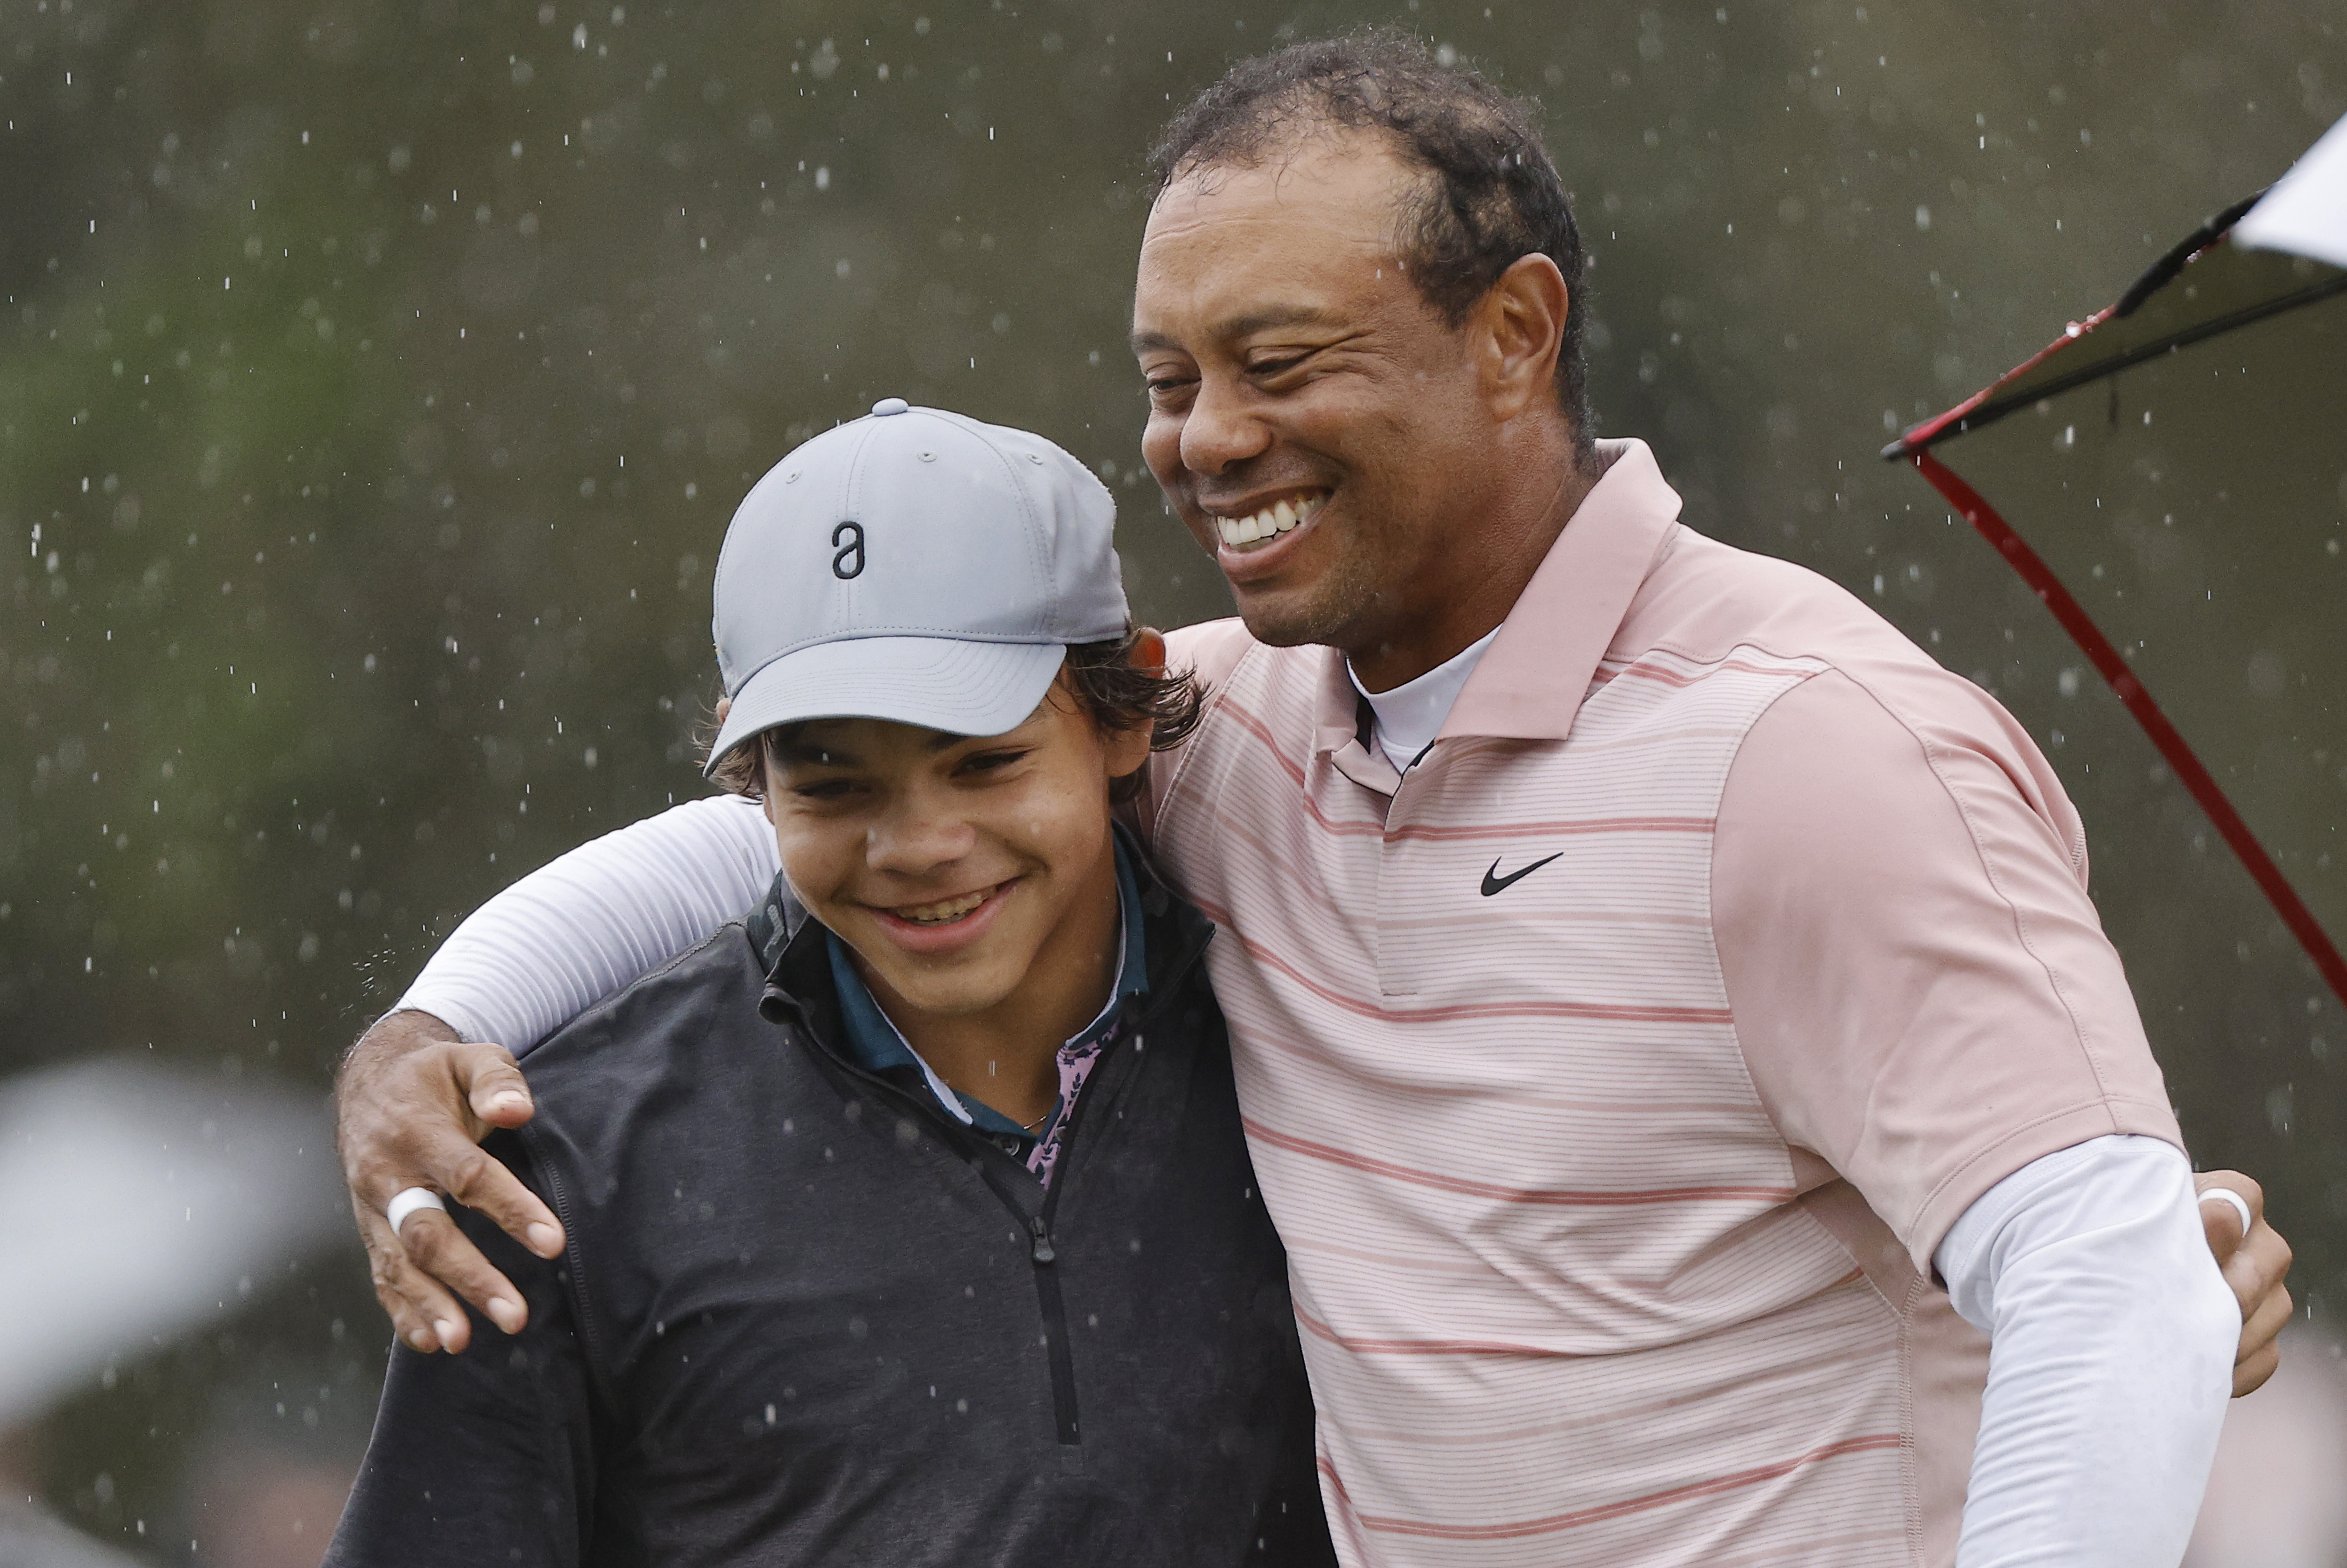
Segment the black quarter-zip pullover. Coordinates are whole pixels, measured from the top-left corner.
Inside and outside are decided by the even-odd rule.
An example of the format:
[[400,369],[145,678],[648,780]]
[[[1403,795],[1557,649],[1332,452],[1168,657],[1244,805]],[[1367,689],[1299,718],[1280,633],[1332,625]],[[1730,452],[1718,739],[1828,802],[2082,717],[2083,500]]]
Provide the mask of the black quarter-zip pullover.
[[1053,1184],[909,1088],[861,1070],[844,1050],[821,929],[777,888],[763,909],[572,1023],[528,1057],[536,1118],[489,1146],[557,1209],[569,1237],[561,1260],[536,1260],[476,1215],[458,1221],[526,1296],[530,1325],[510,1339],[476,1316],[474,1347],[456,1358],[395,1349],[375,1435],[327,1563],[340,1565],[900,1564],[1325,1565],[1333,1563],[1314,1469],[1311,1412],[1278,1241],[1264,1211],[1242,1136],[1224,1029],[1198,960],[1212,929],[1200,915],[1144,877],[1150,978],[1074,1106]]

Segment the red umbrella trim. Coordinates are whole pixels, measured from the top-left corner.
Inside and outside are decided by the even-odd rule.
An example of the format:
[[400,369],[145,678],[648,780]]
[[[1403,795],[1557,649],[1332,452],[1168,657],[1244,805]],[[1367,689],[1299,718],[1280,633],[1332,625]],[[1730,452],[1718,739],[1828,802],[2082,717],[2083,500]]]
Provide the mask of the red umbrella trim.
[[2252,876],[2339,999],[2347,1005],[2347,963],[2188,743],[2164,713],[2113,644],[2039,556],[1977,492],[1926,449],[1908,455],[1917,470],[2010,563],[2083,651],[2142,728]]

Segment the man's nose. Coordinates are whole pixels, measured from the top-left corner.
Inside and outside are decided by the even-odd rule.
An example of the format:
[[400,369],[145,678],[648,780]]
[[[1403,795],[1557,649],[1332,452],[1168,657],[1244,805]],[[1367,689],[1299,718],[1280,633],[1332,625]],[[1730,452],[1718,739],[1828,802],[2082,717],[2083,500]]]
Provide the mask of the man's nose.
[[1270,444],[1269,431],[1257,415],[1246,390],[1223,376],[1204,377],[1183,422],[1180,448],[1183,466],[1194,474],[1216,477],[1232,466],[1261,455]]

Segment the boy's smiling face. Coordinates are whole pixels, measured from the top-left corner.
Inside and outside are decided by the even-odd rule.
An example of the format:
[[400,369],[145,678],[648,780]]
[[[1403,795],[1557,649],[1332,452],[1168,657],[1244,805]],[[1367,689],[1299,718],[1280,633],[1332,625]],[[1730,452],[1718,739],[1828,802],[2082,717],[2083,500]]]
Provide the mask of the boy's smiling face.
[[1105,734],[1079,707],[1062,675],[1026,723],[1000,736],[966,737],[876,719],[816,720],[775,732],[765,754],[765,800],[785,875],[813,915],[856,950],[865,979],[901,1028],[920,1015],[975,1020],[992,1013],[1010,1023],[1037,993],[1051,993],[1090,968],[1112,975],[1117,927],[1109,784],[1143,765],[1150,747],[1147,729]]

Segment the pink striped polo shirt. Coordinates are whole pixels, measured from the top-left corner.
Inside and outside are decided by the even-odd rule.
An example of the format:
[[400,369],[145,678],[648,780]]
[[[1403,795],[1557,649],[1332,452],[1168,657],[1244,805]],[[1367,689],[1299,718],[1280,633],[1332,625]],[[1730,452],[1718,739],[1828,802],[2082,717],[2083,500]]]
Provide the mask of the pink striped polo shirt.
[[1647,448],[1626,441],[1538,570],[1424,757],[1405,777],[1356,735],[1356,697],[1337,653],[1256,644],[1232,620],[1175,633],[1175,653],[1214,684],[1202,727],[1153,771],[1149,816],[1162,866],[1222,927],[1207,958],[1229,1021],[1254,1160],[1284,1240],[1317,1407],[1324,1491],[1348,1564],[1943,1564],[1952,1561],[1987,1358],[1930,1277],[1931,1251],[1967,1204],[2030,1160],[2103,1133],[2178,1134],[2121,969],[2087,897],[2081,825],[2044,756],[1992,698],[1938,666],[1858,600],[1807,570],[1689,532]]

